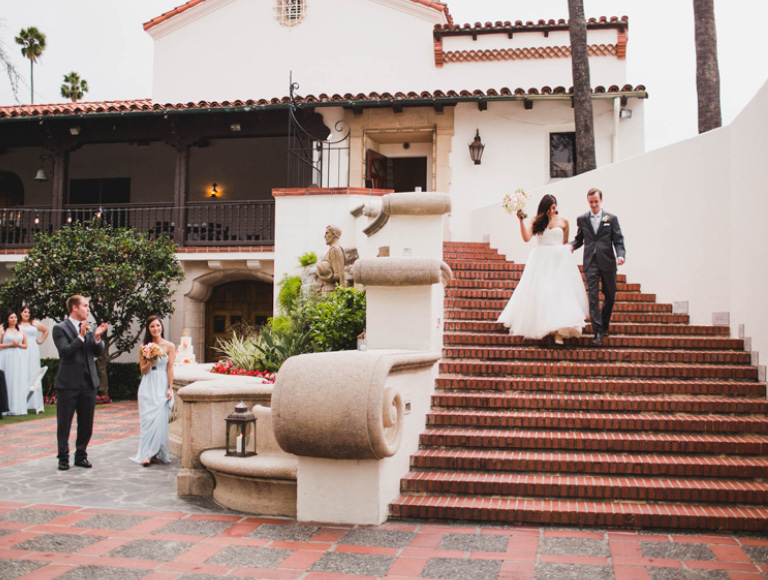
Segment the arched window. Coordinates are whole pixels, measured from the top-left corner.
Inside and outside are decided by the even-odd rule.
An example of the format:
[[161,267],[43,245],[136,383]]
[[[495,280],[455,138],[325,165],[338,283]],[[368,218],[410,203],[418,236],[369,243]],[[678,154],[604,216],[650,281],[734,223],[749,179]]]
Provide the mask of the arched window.
[[276,16],[279,22],[285,26],[293,26],[299,23],[303,18],[306,12],[306,0],[276,0]]

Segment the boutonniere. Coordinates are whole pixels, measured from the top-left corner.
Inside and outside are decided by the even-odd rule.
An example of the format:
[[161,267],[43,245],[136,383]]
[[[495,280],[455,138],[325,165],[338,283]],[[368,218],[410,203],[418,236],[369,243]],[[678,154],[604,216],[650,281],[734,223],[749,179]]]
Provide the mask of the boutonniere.
[[601,219],[602,224],[603,223],[610,223],[611,219],[610,216],[606,215]]

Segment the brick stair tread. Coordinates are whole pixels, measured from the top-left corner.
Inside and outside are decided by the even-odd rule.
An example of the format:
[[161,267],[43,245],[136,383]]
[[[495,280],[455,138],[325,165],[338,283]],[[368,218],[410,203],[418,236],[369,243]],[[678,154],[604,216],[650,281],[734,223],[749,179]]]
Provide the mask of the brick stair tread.
[[568,431],[536,429],[470,428],[434,426],[422,432],[419,444],[424,447],[442,447],[498,449],[567,450],[614,452],[634,452],[686,454],[734,454],[757,455],[768,453],[768,436],[756,434],[710,434],[607,431]]
[[689,364],[747,365],[751,363],[751,354],[744,351],[724,350],[662,349],[647,348],[639,349],[628,348],[616,349],[607,343],[600,348],[575,346],[567,348],[546,348],[518,345],[502,347],[474,345],[462,346],[444,346],[442,350],[444,359],[477,359],[498,361],[513,360],[519,361],[588,362],[611,363],[641,363],[658,364],[662,363]]
[[656,502],[667,501],[702,503],[722,503],[764,505],[768,502],[768,482],[740,480],[693,479],[659,477],[613,477],[551,474],[468,472],[421,472],[406,473],[401,482],[401,493],[406,494],[421,493],[453,495],[470,495],[522,497],[612,499]]
[[446,472],[475,472],[480,471],[492,473],[522,472],[543,474],[560,473],[609,475],[616,477],[638,476],[643,477],[687,477],[704,478],[723,477],[745,479],[764,478],[768,475],[768,458],[761,456],[746,456],[742,457],[702,455],[641,454],[597,451],[593,452],[559,450],[553,451],[456,448],[448,449],[425,448],[412,453],[410,461],[412,471]]
[[[445,309],[457,309],[455,308],[467,309],[503,309],[509,299],[509,295],[504,297],[494,298],[477,298],[445,297]],[[656,295],[638,292],[616,292],[615,299],[616,302],[655,302]],[[599,297],[603,298],[602,293]]]
[[768,434],[768,417],[747,415],[677,414],[644,413],[540,411],[445,409],[447,410],[432,410],[427,416],[427,427],[511,429],[548,429],[559,432],[576,430],[633,432],[642,431],[689,433]]
[[570,362],[520,361],[492,361],[452,359],[440,361],[439,366],[441,373],[465,374],[476,374],[482,376],[560,376],[622,378],[631,377],[664,378],[696,378],[754,380],[758,378],[758,367],[744,365],[690,364],[667,364],[606,362]]
[[646,395],[655,393],[676,394],[716,395],[733,397],[766,396],[766,384],[753,381],[672,380],[668,379],[641,380],[629,378],[625,379],[585,378],[576,379],[555,377],[490,377],[470,376],[459,374],[444,374],[437,378],[437,388],[442,389],[455,389],[477,391],[518,391],[534,392],[543,391],[593,393],[629,393]]
[[[622,335],[617,333],[605,338],[605,346],[613,348],[652,348],[663,349],[690,348],[698,350],[708,350],[713,349],[737,351],[743,352],[744,343],[743,339],[733,339],[716,335],[689,336],[651,335]],[[520,336],[498,333],[450,332],[446,332],[443,336],[444,347],[468,346],[479,347],[488,347],[501,346],[505,347],[538,345],[541,341],[536,341]],[[586,347],[593,348],[591,344],[593,336],[586,335],[578,339],[574,338],[568,339],[567,347]]]
[[[612,323],[610,329],[610,334],[621,335],[636,335],[641,334],[659,336],[667,335],[682,336],[711,336],[730,337],[730,330],[726,327],[715,327],[680,324],[627,323]],[[481,320],[469,318],[452,318],[452,311],[445,311],[444,332],[475,332],[484,333],[495,332],[501,334],[506,333],[506,329],[501,323],[495,322],[498,314],[486,320]],[[587,335],[592,334],[591,324],[587,324],[582,332]]]
[[711,529],[750,531],[763,531],[768,529],[768,509],[759,507],[747,507],[637,503],[631,502],[602,502],[540,499],[401,495],[390,504],[390,514],[394,517],[406,518],[439,519],[544,525],[592,526],[623,528],[645,527],[650,528]]
[[502,393],[485,393],[439,390],[432,397],[433,409],[459,408],[463,410],[478,409],[508,409],[568,410],[626,412],[643,410],[650,413],[671,412],[684,412],[698,414],[720,413],[763,414],[768,413],[768,401],[764,398],[734,398],[718,396],[675,396],[665,395],[647,396],[641,395],[627,396],[607,394],[577,395],[522,393],[518,392]]

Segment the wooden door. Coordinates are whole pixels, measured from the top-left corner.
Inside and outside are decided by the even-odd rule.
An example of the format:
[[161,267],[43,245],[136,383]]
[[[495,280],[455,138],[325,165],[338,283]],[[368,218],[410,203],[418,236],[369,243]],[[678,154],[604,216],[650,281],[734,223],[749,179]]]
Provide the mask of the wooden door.
[[370,182],[370,186],[374,189],[386,189],[388,181],[387,176],[388,158],[385,156],[369,148],[366,153],[366,182]]

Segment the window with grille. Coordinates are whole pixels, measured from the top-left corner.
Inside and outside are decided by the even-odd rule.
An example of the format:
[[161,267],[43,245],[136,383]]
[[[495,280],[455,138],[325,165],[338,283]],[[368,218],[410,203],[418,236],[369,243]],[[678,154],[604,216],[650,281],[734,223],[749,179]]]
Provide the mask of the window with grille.
[[299,23],[303,18],[306,12],[306,0],[276,0],[276,15],[278,20],[282,25],[289,26],[293,26]]

